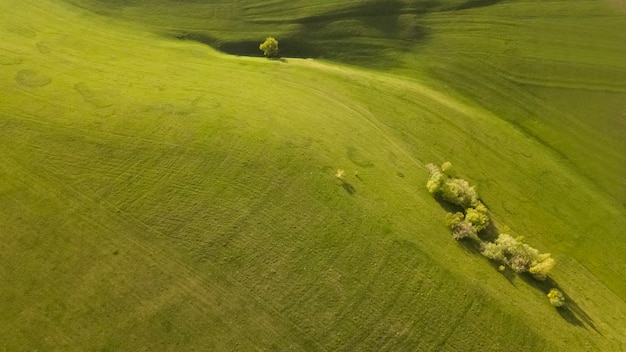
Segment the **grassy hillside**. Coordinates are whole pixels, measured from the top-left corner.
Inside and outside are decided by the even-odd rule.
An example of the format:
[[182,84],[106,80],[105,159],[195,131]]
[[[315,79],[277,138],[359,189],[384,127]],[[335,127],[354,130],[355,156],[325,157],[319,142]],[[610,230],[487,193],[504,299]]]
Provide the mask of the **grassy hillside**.
[[[567,8],[586,21],[599,22],[586,37],[594,50],[572,49],[572,55],[553,46],[556,34],[545,35],[543,43],[525,35],[542,33],[554,12],[540,12],[549,7],[561,12],[560,3],[510,3],[473,7],[463,2],[423,6],[419,3],[311,2],[225,3],[124,1],[115,6],[85,1],[78,7],[65,2],[7,0],[0,5],[0,83],[0,225],[1,287],[0,332],[5,350],[471,350],[620,351],[626,342],[626,285],[619,274],[626,266],[626,245],[620,242],[625,224],[621,145],[625,134],[618,119],[624,93],[621,36],[622,14],[599,3],[581,2]],[[445,212],[425,191],[425,162],[451,160],[459,172],[475,183],[500,226],[508,225],[540,250],[552,252],[559,262],[551,278],[570,298],[567,308],[557,312],[545,298],[546,287],[513,275],[501,275],[471,248],[453,241],[442,222]],[[273,33],[316,38],[319,56],[361,63],[374,56],[376,62],[361,69],[323,61],[287,58],[283,61],[225,55],[201,43],[175,38],[212,38],[213,44],[252,42]],[[371,16],[385,9],[416,30],[409,35]],[[496,55],[497,35],[517,49],[525,48],[535,55]],[[483,20],[485,33],[466,41],[462,36]],[[344,33],[329,41],[318,35],[330,30]],[[337,169],[346,169],[345,184],[333,177]],[[414,48],[404,45],[424,27]],[[568,32],[579,34],[586,22],[581,22]],[[522,24],[526,32],[502,29]],[[337,56],[321,51],[327,42]],[[552,63],[537,66],[533,56]],[[580,75],[573,83],[568,67]],[[526,68],[515,63],[528,59]]]
[[149,0],[113,3],[99,0],[68,0],[98,13],[139,23],[164,36],[203,42],[231,54],[261,56],[257,43],[269,34],[280,39],[282,54],[287,57],[323,58],[355,65],[393,71],[405,76],[423,79],[427,77],[435,78],[442,90],[453,90],[488,109],[553,150],[562,159],[620,202],[626,205],[626,183],[623,176],[626,172],[624,113],[626,109],[626,14],[622,4],[614,1],[503,1],[449,0],[441,2],[413,1],[282,1],[262,2],[247,0],[235,2],[176,2],[164,0]]

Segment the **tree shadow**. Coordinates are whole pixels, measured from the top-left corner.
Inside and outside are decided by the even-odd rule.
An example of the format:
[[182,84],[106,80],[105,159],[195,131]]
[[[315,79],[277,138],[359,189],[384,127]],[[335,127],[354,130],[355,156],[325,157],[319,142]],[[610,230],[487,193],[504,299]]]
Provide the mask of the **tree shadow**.
[[[557,313],[566,321],[570,324],[588,329],[590,328],[601,335],[590,316],[549,276],[543,281],[536,280],[530,273],[516,273],[508,267],[504,270],[500,270],[502,264],[486,258],[492,266],[504,276],[511,284],[515,286],[514,280],[519,277],[528,284],[544,293],[547,296],[551,289],[555,288],[563,293],[565,300],[565,305],[556,308]],[[464,250],[469,253],[482,256],[480,249],[481,243],[486,242],[493,242],[497,239],[500,232],[495,224],[490,221],[488,227],[477,234],[477,236],[461,239],[457,241]],[[449,213],[463,212],[463,208],[455,204],[450,203],[444,200],[440,196],[435,195],[435,199],[440,206]]]
[[494,267],[511,285],[516,286],[515,284],[515,280],[517,276],[515,272],[505,267],[505,269],[504,270],[500,270],[500,268],[501,264],[490,261]]
[[[489,260],[490,265],[504,277],[511,285],[516,286],[515,281],[518,275],[514,271],[507,267],[501,264],[491,260]],[[504,270],[500,270],[502,266],[504,266]]]
[[457,240],[457,242],[463,250],[464,250],[468,253],[476,255],[480,255],[480,242],[478,239],[469,237],[471,238],[464,238]]
[[436,194],[434,198],[439,205],[440,205],[442,209],[446,210],[448,212],[453,214],[457,212],[463,212],[464,209],[462,207],[444,200],[440,195]]
[[[481,251],[481,245],[482,239],[478,237],[470,237],[468,238],[464,238],[457,241],[460,247],[466,252],[475,255],[482,256]],[[515,286],[514,282],[517,274],[508,268],[504,270],[500,270],[501,264],[491,260],[488,260],[489,264],[505,278],[511,285]]]
[[565,300],[565,305],[556,308],[556,309],[560,316],[569,323],[575,326],[583,327],[586,329],[590,328],[601,335],[590,316],[560,287],[556,281],[549,277],[543,281],[539,281],[535,279],[528,273],[517,274],[527,283],[547,295],[551,289],[555,288],[563,293]]
[[356,194],[356,190],[353,185],[343,179],[339,179],[341,184],[341,186],[348,194],[352,195]]
[[500,232],[496,225],[495,225],[493,221],[490,221],[487,227],[483,230],[478,233],[478,237],[483,241],[493,242],[497,239]]

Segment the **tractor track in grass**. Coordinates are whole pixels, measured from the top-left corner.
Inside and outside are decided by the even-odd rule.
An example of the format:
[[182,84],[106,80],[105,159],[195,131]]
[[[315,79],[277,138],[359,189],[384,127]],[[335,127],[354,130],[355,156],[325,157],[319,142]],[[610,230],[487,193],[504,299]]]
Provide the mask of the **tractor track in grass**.
[[[471,132],[467,131],[464,124],[457,122],[454,118],[448,117],[449,113],[440,111],[440,106],[464,116],[475,119],[484,120],[494,115],[486,111],[472,106],[466,105],[420,83],[407,79],[391,76],[383,76],[379,75],[375,78],[363,72],[348,68],[332,66],[322,63],[306,61],[301,62],[307,66],[311,65],[316,69],[326,70],[350,79],[360,79],[355,84],[362,85],[363,89],[373,82],[375,86],[386,85],[392,90],[382,89],[400,98],[400,91],[410,95],[404,99],[417,106],[423,105],[425,110],[429,110],[438,117],[439,121],[443,121],[461,133],[471,136]],[[394,149],[409,159],[415,165],[423,169],[427,161],[421,160],[398,142],[398,131],[389,126],[382,118],[376,116],[363,106],[347,103],[341,100],[331,93],[320,88],[308,86],[290,81],[290,84],[306,89],[327,100],[334,102],[361,117],[391,144]],[[497,154],[502,154],[502,151],[493,148],[480,137],[473,142],[480,144],[483,148],[488,149]],[[441,155],[440,159],[445,160],[447,156]]]
[[[399,78],[388,76],[375,78],[371,75],[350,68],[334,66],[310,60],[299,60],[297,64],[307,67],[312,67],[317,70],[320,70],[351,79],[359,78],[359,81],[355,84],[362,84],[364,90],[367,83],[373,81],[375,84],[386,83],[398,89],[403,89],[415,93],[414,99],[418,101],[421,96],[424,105],[431,105],[438,104],[467,116],[476,116],[480,113],[474,108],[455,101],[451,98],[416,82],[408,82]],[[395,134],[389,130],[388,126],[364,107],[346,103],[335,96],[332,93],[319,88],[288,80],[283,80],[290,84],[307,90],[326,100],[334,102],[336,105],[341,106],[361,117],[392,145],[396,150],[409,159],[417,166],[421,168],[425,167],[425,161],[420,160],[414,155],[398,144]],[[452,125],[455,125],[451,120],[442,115],[438,115]]]
[[[45,174],[45,172],[34,173],[22,167],[16,160],[11,163],[11,169],[22,169],[20,182],[27,187],[36,189],[43,194],[48,194],[64,204],[77,204],[79,208],[84,209],[83,216],[83,221],[91,223],[94,229],[99,229],[109,243],[123,251],[128,251],[135,254],[144,262],[156,266],[158,270],[169,275],[180,275],[184,277],[177,282],[178,290],[183,294],[191,297],[200,304],[197,308],[205,310],[210,307],[207,312],[221,312],[220,307],[215,305],[211,298],[203,293],[209,291],[218,291],[220,296],[226,297],[230,296],[234,298],[232,290],[213,285],[202,273],[195,270],[178,258],[181,253],[175,252],[155,244],[150,238],[156,239],[163,237],[163,233],[135,217],[115,206],[101,200],[94,200],[90,196],[68,184],[60,185],[46,178],[34,176]],[[229,285],[234,285],[239,293],[236,297],[242,300],[247,299],[267,312],[267,321],[273,321],[272,325],[279,321],[292,327],[286,330],[298,330],[297,326],[284,316],[279,320],[269,318],[282,316],[280,312],[265,303],[251,292],[244,284],[231,278],[225,278],[221,279]],[[127,236],[123,238],[106,233],[117,232],[110,224],[116,224],[120,226],[134,228],[141,234],[139,239],[135,235]],[[265,329],[279,334],[277,329],[266,325]],[[232,316],[222,315],[223,321],[227,322],[231,321]],[[219,266],[213,265],[213,273],[219,272]],[[254,345],[255,339],[249,336],[249,342]],[[301,338],[306,339],[300,331]],[[57,186],[51,187],[52,183]],[[292,342],[297,344],[297,340]]]

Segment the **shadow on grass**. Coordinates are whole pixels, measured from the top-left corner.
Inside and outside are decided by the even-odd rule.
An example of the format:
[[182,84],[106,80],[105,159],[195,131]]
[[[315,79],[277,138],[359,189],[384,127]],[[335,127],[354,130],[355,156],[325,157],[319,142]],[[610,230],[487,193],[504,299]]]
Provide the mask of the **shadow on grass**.
[[494,242],[497,238],[500,232],[496,225],[494,223],[490,221],[486,229],[483,230],[478,233],[478,237],[483,241]]
[[497,4],[503,1],[504,0],[470,0],[466,2],[455,8],[456,10],[460,10],[476,8],[489,6]]
[[462,238],[464,239],[457,240],[457,243],[467,252],[471,254],[478,255],[480,255],[480,244],[478,240],[474,238]]
[[[429,32],[426,26],[420,20],[423,15],[433,11],[440,5],[434,1],[423,1],[418,4],[409,5],[399,0],[376,0],[343,8],[317,15],[304,17],[297,20],[299,30],[285,40],[285,47],[304,42],[305,48],[301,43],[297,53],[306,53],[308,57],[328,59],[354,65],[373,67],[382,69],[395,66],[400,63],[396,53],[411,51],[417,45],[425,43],[429,37]],[[284,55],[292,55],[286,51]],[[293,51],[289,46],[288,51]]]
[[[278,36],[280,55],[284,57],[299,58],[322,58],[350,64],[381,68],[394,67],[399,63],[397,53],[411,51],[416,45],[424,43],[428,38],[428,30],[421,20],[421,16],[440,8],[441,4],[431,0],[409,5],[400,0],[373,0],[368,2],[342,8],[321,14],[297,18],[291,21],[295,30]],[[253,38],[237,41],[226,41],[211,35],[209,31],[201,31],[187,32],[169,33],[180,40],[189,40],[202,43],[228,54],[242,56],[263,57],[259,47],[263,38]]]
[[[482,240],[479,238],[466,238],[456,241],[466,252],[471,254],[476,255],[482,256],[480,247]],[[516,274],[511,270],[500,270],[501,264],[494,261],[489,260],[489,264],[493,267],[494,270],[499,272],[511,285],[515,286],[514,280],[515,282]]]
[[[491,260],[489,261],[493,268],[499,272],[513,285],[516,278],[520,277],[523,281],[547,295],[551,289],[555,288],[562,292],[565,298],[565,305],[561,307],[556,308],[557,313],[566,321],[570,324],[588,329],[589,328],[600,334],[591,318],[553,279],[549,277],[544,281],[540,281],[534,278],[528,273],[517,274],[509,268],[500,271],[501,264]],[[477,237],[465,238],[457,241],[462,248],[469,253],[482,256],[480,248],[482,242],[494,242],[499,235],[499,231],[496,225],[490,222],[489,226],[478,233]],[[457,205],[447,202],[440,197],[435,195],[435,199],[441,207],[449,213],[463,212],[463,208]]]
[[[490,222],[487,228],[483,230],[478,233],[478,238],[482,241],[487,241],[491,242],[495,241],[499,234],[499,230],[493,222]],[[435,195],[435,199],[440,206],[449,213],[453,214],[459,212],[463,213],[464,209],[462,207],[444,200],[438,195]],[[480,245],[480,243],[477,244]]]
[[[193,41],[207,45],[227,54],[240,56],[259,57],[263,57],[263,52],[258,48],[263,40],[224,41],[201,32],[179,32],[172,35],[177,39]],[[292,58],[317,58],[322,55],[318,47],[309,45],[306,41],[293,37],[279,39],[279,45],[280,55]]]
[[463,208],[455,204],[446,201],[442,199],[439,195],[435,195],[434,198],[441,207],[443,209],[450,213],[455,214],[453,213],[459,212],[463,212]]
[[342,179],[340,179],[340,184],[341,186],[348,194],[352,195],[356,194],[356,190],[353,185],[346,181]]
[[549,277],[544,281],[539,281],[535,279],[527,273],[517,275],[527,283],[547,295],[552,288],[555,288],[562,292],[565,298],[565,305],[561,307],[556,308],[557,311],[562,318],[572,325],[583,327],[587,329],[590,327],[592,329],[596,332],[601,334],[597,329],[593,321],[589,315],[560,287],[556,281]]

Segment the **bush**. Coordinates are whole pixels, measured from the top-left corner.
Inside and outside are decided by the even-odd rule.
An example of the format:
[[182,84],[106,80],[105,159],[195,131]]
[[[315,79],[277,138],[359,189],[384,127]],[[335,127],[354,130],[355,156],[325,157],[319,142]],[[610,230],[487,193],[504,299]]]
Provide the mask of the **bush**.
[[556,261],[552,258],[550,253],[545,253],[539,255],[537,259],[533,261],[529,270],[529,273],[536,279],[540,281],[545,281],[549,273],[555,265]]
[[488,215],[488,211],[486,207],[483,203],[479,202],[474,208],[469,208],[466,210],[465,219],[468,222],[475,228],[477,232],[479,232],[487,228],[490,221]]
[[453,167],[451,163],[449,162],[444,162],[441,167],[442,172],[446,174],[447,176],[452,177],[457,177],[454,175],[456,175],[453,169]]
[[267,37],[265,41],[264,42],[260,44],[259,49],[263,51],[265,57],[271,58],[279,56],[278,55],[278,42],[275,38],[271,37]]
[[433,164],[427,164],[426,167],[430,175],[429,179],[427,182],[427,188],[430,194],[434,194],[439,193],[443,184],[447,179],[448,177],[443,173],[439,167]]
[[452,236],[457,240],[474,236],[478,235],[477,234],[477,232],[475,228],[469,223],[465,221],[461,221],[459,224],[452,229]]
[[551,304],[556,307],[562,307],[565,303],[565,298],[562,292],[556,288],[552,288],[547,295]]
[[430,176],[427,184],[427,188],[431,194],[438,194],[446,201],[460,206],[465,209],[479,205],[479,200],[477,192],[474,186],[470,186],[468,182],[465,180],[457,178],[451,178],[452,172],[452,164],[446,161],[441,168],[433,164],[426,165],[426,167],[429,172]]
[[447,221],[448,227],[451,229],[453,238],[458,240],[469,237],[476,236],[477,232],[475,228],[472,225],[472,224],[464,220],[464,214],[458,212],[454,214],[448,214]]
[[467,181],[457,178],[451,178],[453,174],[452,163],[446,162],[442,164],[441,168],[433,164],[427,164],[426,167],[430,176],[427,182],[427,189],[432,194],[438,195],[446,201],[460,206],[464,209],[464,213],[458,213],[449,215],[447,221],[447,226],[451,229],[453,237],[458,240],[469,237],[476,236],[478,232],[486,228],[489,223],[488,211],[485,205],[480,202],[475,187],[469,185]]
[[505,264],[507,261],[503,251],[502,247],[497,245],[496,243],[490,242],[482,242],[480,251],[482,255],[490,259],[500,263]]
[[451,203],[456,204],[466,209],[478,205],[478,196],[475,187],[470,185],[466,180],[455,178],[445,180],[441,189],[440,193],[443,199]]
[[507,258],[508,264],[515,272],[520,273],[528,271],[533,261],[538,257],[539,253],[537,250],[523,243],[523,237],[514,238],[507,234],[500,234],[495,244],[502,246],[505,257]]
[[550,271],[555,266],[555,261],[549,253],[544,254],[540,254],[538,250],[524,243],[522,237],[514,238],[507,234],[500,234],[494,243],[488,242],[481,243],[481,254],[490,259],[508,266],[517,273],[528,272],[535,278],[542,281],[546,279]]

